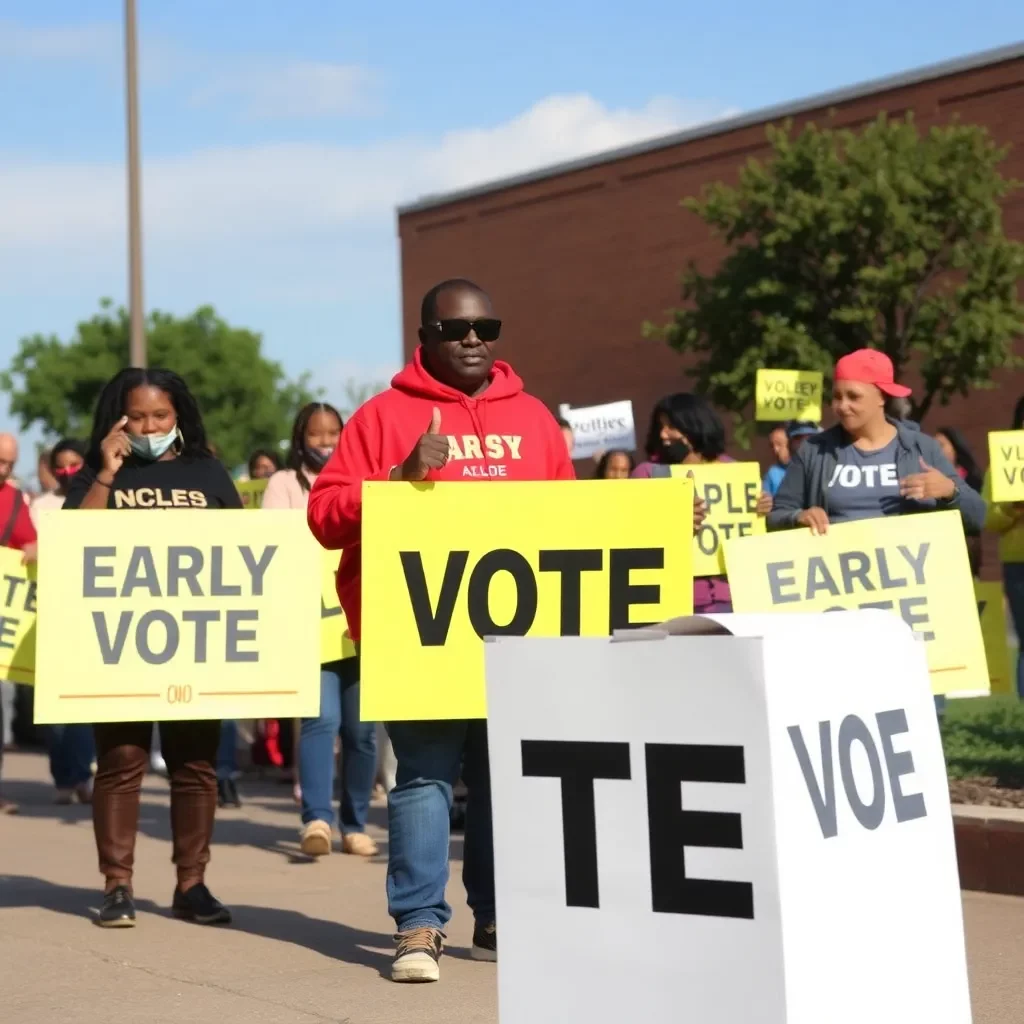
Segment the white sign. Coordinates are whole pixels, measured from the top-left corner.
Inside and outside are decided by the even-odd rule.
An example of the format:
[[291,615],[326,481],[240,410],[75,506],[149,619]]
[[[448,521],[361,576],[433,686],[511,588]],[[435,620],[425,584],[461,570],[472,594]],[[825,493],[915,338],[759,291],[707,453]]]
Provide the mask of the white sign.
[[625,400],[595,406],[572,408],[564,404],[559,407],[560,416],[571,424],[574,435],[574,444],[572,455],[573,460],[589,458],[608,450],[619,449],[631,452],[636,449],[636,440],[632,401]]
[[[869,610],[838,615],[694,617],[618,638],[502,638],[486,645],[496,890],[500,932],[499,1005],[501,1024],[690,1020],[708,1024],[885,1024],[971,1024],[960,899],[946,776],[924,651],[900,619]],[[522,843],[523,835],[547,835],[549,842]]]

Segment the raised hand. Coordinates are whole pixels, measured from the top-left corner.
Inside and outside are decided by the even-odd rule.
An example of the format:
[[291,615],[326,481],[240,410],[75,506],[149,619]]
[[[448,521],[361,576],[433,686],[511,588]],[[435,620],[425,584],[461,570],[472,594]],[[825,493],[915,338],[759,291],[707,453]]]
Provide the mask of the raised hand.
[[449,457],[449,444],[447,436],[440,433],[441,423],[441,413],[438,407],[434,407],[430,423],[426,432],[421,436],[412,450],[392,478],[407,481],[423,481],[430,471],[443,468]]

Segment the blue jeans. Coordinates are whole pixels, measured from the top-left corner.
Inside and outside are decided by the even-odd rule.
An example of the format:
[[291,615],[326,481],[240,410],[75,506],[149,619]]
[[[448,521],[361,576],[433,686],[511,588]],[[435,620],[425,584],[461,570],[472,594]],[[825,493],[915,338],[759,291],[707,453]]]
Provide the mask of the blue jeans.
[[343,833],[365,832],[371,795],[376,773],[376,737],[375,722],[362,723],[359,713],[359,658],[350,658],[321,666],[320,713],[318,717],[303,719],[301,725],[298,760],[300,785],[302,793],[302,820],[304,824],[317,819],[333,824],[333,795],[335,772],[334,742],[340,730],[342,737],[340,824]]
[[50,770],[55,786],[59,789],[71,789],[89,780],[92,774],[91,766],[96,756],[92,725],[73,724],[47,726],[47,737]]
[[233,720],[222,720],[220,727],[220,736],[216,759],[216,772],[218,781],[226,781],[231,779],[237,770],[237,722]]
[[449,874],[450,814],[453,788],[461,775],[468,789],[463,865],[463,878],[470,907],[477,922],[487,925],[495,921],[494,863],[486,720],[394,722],[387,725],[397,761],[397,785],[389,795],[389,860],[387,878],[388,907],[399,932],[427,926],[443,930],[453,913],[444,896]]
[[1016,679],[1017,694],[1024,700],[1024,563],[1003,563],[1004,588],[1012,619],[1018,639],[1018,657]]

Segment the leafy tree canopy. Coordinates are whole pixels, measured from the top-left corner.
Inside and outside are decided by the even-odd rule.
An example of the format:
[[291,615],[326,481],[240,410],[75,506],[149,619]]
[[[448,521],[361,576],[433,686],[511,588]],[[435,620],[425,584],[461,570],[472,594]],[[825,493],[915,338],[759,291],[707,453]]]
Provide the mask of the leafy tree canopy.
[[[262,356],[260,335],[246,329],[231,327],[209,307],[202,307],[183,319],[159,311],[149,315],[146,327],[149,365],[172,369],[184,378],[199,401],[210,440],[227,466],[244,462],[255,447],[274,447],[289,435],[296,410],[313,397],[306,374],[295,381],[287,380],[280,365]],[[74,338],[65,342],[54,336],[33,335],[22,339],[9,368],[0,375],[0,388],[9,394],[11,411],[25,428],[38,423],[51,438],[68,435],[88,437],[96,401],[104,384],[129,362],[129,320],[127,311],[104,299],[99,314],[78,324]]]
[[1024,309],[1017,297],[1018,280],[1024,271],[1024,247],[1003,234],[1001,202],[1018,183],[1005,179],[997,168],[1007,152],[994,144],[984,127],[954,123],[921,133],[912,119],[892,120],[883,115],[859,132],[808,127],[795,136],[790,125],[767,129],[773,156],[766,162],[752,160],[741,170],[737,187],[716,183],[682,204],[706,222],[731,249],[716,271],[708,276],[691,264],[683,275],[682,296],[686,304],[665,328],[646,327],[680,352],[697,354],[693,377],[712,401],[735,414],[742,439],[750,433],[749,411],[757,368],[819,369],[829,374],[839,356],[863,346],[884,350],[892,359],[898,375],[913,368],[922,380],[913,415],[920,420],[934,404],[991,385],[992,371],[1022,364],[1013,354],[1013,340],[1024,332]]

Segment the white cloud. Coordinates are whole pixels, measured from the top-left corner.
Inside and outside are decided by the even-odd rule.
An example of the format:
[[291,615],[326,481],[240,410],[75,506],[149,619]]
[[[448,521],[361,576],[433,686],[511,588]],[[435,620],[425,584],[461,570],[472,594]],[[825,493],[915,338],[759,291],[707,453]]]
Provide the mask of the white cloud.
[[0,19],[0,57],[16,59],[67,61],[71,60],[100,61],[116,56],[121,39],[119,27],[112,23],[88,23],[77,25],[29,25],[9,19]]
[[[237,246],[239,260],[246,260],[246,246],[253,242],[287,244],[331,235],[348,225],[389,222],[394,205],[428,194],[461,188],[656,136],[728,112],[655,100],[639,110],[609,110],[588,95],[570,95],[545,98],[520,116],[492,128],[451,131],[435,141],[408,137],[357,145],[303,142],[213,148],[145,162],[143,177],[144,223],[147,245],[191,246],[221,242]],[[35,248],[96,252],[96,246],[124,236],[124,172],[122,164],[35,164],[11,155],[0,161],[0,252],[10,256]]]

